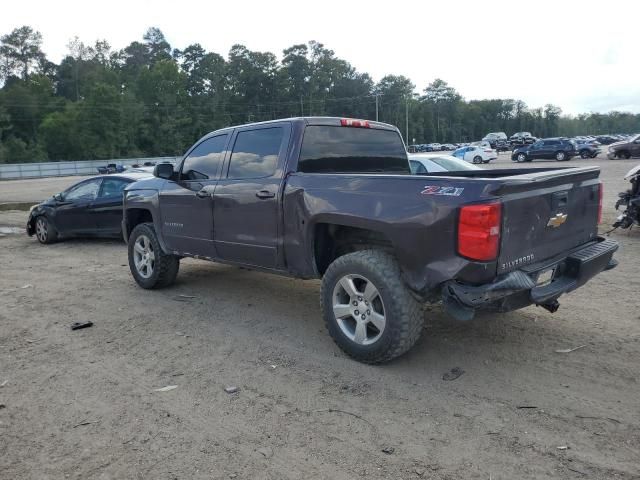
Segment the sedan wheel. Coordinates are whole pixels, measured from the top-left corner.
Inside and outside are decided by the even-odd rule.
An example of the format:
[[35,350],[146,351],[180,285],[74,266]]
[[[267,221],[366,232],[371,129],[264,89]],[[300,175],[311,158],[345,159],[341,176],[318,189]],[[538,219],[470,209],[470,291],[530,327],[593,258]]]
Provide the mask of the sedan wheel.
[[479,156],[475,156],[473,159],[473,163],[476,164],[478,164],[482,162],[482,158]]
[[564,152],[560,151],[561,152],[557,152],[555,157],[557,161],[563,161],[566,159],[566,155]]
[[344,335],[358,345],[369,345],[376,342],[384,332],[386,321],[384,306],[378,290],[372,282],[363,276],[359,275],[345,275],[336,283],[333,293],[333,311],[337,323]]
[[526,154],[522,153],[519,153],[517,156],[517,161],[520,162],[525,162],[527,158]]
[[36,237],[40,243],[44,244],[53,243],[57,238],[57,232],[51,224],[49,220],[44,216],[40,216],[36,218],[35,227],[35,231]]
[[591,155],[589,151],[587,150],[583,150],[580,155],[582,159],[587,159],[591,157]]
[[140,276],[146,279],[150,278],[153,272],[155,261],[155,255],[151,241],[146,235],[140,235],[136,240],[134,246],[134,263],[137,271]]

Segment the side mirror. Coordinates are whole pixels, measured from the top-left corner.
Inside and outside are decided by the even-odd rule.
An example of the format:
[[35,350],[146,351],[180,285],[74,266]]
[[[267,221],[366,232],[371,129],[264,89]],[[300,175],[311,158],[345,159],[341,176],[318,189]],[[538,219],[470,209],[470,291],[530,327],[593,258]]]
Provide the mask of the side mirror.
[[53,196],[53,197],[56,201],[60,202],[64,201],[64,197],[62,193],[58,193]]
[[156,177],[166,179],[171,179],[174,173],[174,169],[172,164],[164,163],[158,164],[154,167],[153,175]]

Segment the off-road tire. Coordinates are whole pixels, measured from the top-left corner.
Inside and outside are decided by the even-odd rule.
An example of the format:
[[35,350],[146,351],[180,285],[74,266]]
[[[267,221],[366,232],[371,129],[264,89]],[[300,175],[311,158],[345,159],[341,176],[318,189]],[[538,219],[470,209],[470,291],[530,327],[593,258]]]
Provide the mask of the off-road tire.
[[[322,279],[321,294],[321,308],[328,331],[339,347],[348,355],[361,362],[371,364],[387,362],[407,352],[418,340],[422,331],[424,321],[422,307],[402,280],[400,268],[393,256],[380,250],[363,250],[341,256],[330,264]],[[361,275],[373,282],[384,305],[386,324],[379,339],[368,345],[361,345],[348,338],[341,330],[333,310],[333,298],[335,285],[346,275]]]
[[[136,226],[131,233],[128,240],[128,260],[131,273],[137,284],[141,287],[147,289],[157,289],[169,286],[174,283],[179,270],[179,257],[174,255],[163,253],[152,223],[143,223]],[[136,239],[142,235],[147,236],[151,242],[155,258],[153,271],[149,278],[145,278],[139,274],[134,261],[134,248]]]
[[[46,216],[42,215],[35,218],[34,225],[35,235],[38,241],[42,244],[50,244],[56,242],[58,238],[58,233],[49,219]],[[44,234],[43,234],[38,231],[39,227],[39,223],[40,221],[45,229]]]

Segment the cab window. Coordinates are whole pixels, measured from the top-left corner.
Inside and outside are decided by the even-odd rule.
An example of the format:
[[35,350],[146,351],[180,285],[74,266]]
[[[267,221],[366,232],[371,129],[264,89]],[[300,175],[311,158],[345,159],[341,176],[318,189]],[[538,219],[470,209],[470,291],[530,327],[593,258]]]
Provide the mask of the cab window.
[[226,143],[228,135],[224,134],[206,139],[193,149],[185,159],[183,163],[181,177],[182,180],[193,180],[198,181],[215,179],[218,177],[218,173],[223,157],[223,153]]

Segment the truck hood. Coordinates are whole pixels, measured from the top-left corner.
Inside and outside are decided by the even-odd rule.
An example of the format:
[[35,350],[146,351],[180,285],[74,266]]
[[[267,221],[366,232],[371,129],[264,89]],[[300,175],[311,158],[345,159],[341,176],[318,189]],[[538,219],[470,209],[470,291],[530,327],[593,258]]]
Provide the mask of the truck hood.
[[160,178],[156,177],[144,178],[146,179],[139,180],[128,185],[125,189],[125,191],[135,190],[140,189],[155,190],[159,190],[164,184],[167,180]]
[[630,145],[631,142],[625,141],[617,141],[619,142],[615,142],[609,145],[609,148],[614,148],[626,146]]

